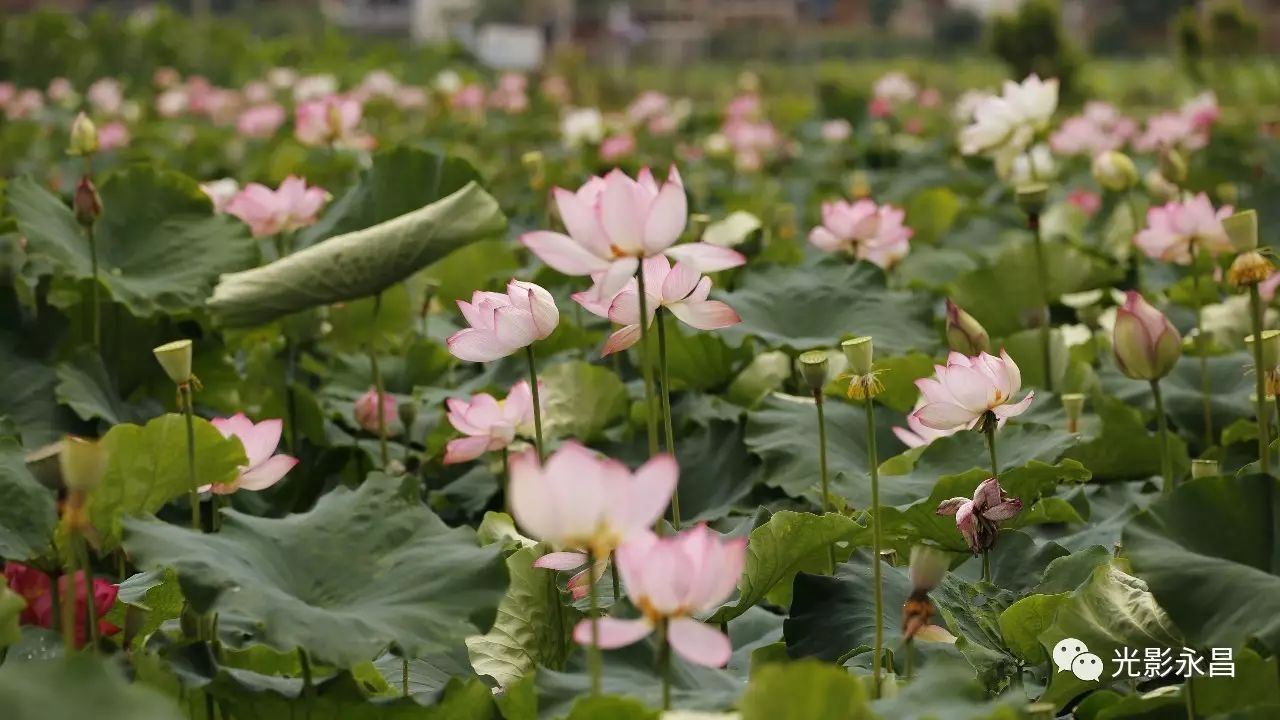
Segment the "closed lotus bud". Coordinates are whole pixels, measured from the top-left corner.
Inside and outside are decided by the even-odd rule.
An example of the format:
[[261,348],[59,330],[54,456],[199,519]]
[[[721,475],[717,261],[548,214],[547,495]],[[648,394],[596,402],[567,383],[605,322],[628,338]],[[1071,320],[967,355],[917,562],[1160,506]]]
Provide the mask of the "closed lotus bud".
[[91,179],[86,175],[80,179],[76,188],[73,201],[73,207],[77,221],[82,227],[91,227],[102,213],[101,199]]
[[171,380],[178,385],[184,385],[190,382],[192,378],[192,340],[179,340],[156,347],[153,352],[157,360]]
[[99,147],[98,133],[95,125],[84,112],[80,112],[72,124],[68,149],[68,154],[74,156],[85,156],[95,154]]
[[1062,404],[1067,418],[1068,431],[1072,433],[1078,432],[1079,422],[1083,412],[1085,397],[1082,393],[1064,393],[1061,397]]
[[872,337],[864,336],[843,341],[840,347],[848,360],[851,371],[858,375],[866,375],[871,373],[874,358]]
[[990,350],[990,340],[988,332],[977,320],[949,299],[946,299],[946,336],[948,345],[950,349],[968,356],[975,356]]
[[1123,192],[1129,190],[1138,183],[1139,177],[1135,164],[1128,156],[1121,152],[1112,150],[1097,154],[1092,163],[1092,172],[1095,179],[1101,187],[1112,192]]
[[1016,201],[1023,212],[1031,216],[1038,216],[1042,211],[1046,203],[1048,188],[1045,183],[1030,183],[1017,187],[1016,192]]
[[1161,153],[1159,159],[1159,169],[1162,176],[1174,184],[1181,185],[1187,179],[1187,164],[1185,159],[1177,149],[1170,149]]
[[909,576],[913,591],[929,591],[938,585],[949,568],[950,564],[950,558],[949,554],[936,547],[925,545],[914,545],[911,550],[909,564]]
[[1162,378],[1172,370],[1182,353],[1180,334],[1162,313],[1150,304],[1137,292],[1129,290],[1123,306],[1117,308],[1113,338],[1113,352],[1120,370],[1127,376],[1134,379],[1151,380]]
[[1147,192],[1156,204],[1162,204],[1170,202],[1178,198],[1179,194],[1178,188],[1156,169],[1152,169],[1144,176],[1144,184]]
[[1216,460],[1208,459],[1193,459],[1191,462],[1191,475],[1193,479],[1208,477],[1215,477],[1220,475],[1220,468],[1219,464]]
[[1222,220],[1223,228],[1226,232],[1234,250],[1239,253],[1255,250],[1258,245],[1258,230],[1257,213],[1253,210],[1246,210],[1234,214]]
[[817,350],[803,353],[799,358],[799,362],[801,373],[811,390],[816,393],[820,393],[827,380],[829,362],[825,351]]
[[379,405],[381,405],[382,419],[382,426],[388,428],[395,422],[399,415],[399,411],[394,397],[384,392],[379,403],[377,390],[371,388],[357,400],[354,406],[354,418],[358,425],[365,430],[372,433],[379,433]]
[[1228,269],[1227,278],[1229,283],[1236,287],[1246,287],[1260,284],[1275,272],[1275,266],[1267,258],[1257,251],[1253,250],[1239,254]]
[[97,441],[74,436],[67,436],[64,440],[59,457],[59,463],[63,484],[70,490],[87,494],[99,485],[105,473],[107,456],[105,448]]

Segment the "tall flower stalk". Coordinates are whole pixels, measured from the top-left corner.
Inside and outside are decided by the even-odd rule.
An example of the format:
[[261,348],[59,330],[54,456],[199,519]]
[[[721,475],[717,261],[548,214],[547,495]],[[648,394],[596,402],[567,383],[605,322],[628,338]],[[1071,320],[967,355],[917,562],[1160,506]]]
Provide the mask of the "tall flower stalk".
[[377,341],[377,320],[380,313],[382,296],[379,292],[374,298],[371,325],[374,334],[369,343],[369,357],[372,377],[377,402],[376,423],[379,442],[380,457],[383,469],[387,467],[389,463],[388,437],[386,413],[382,411],[385,400],[385,389],[379,363]]
[[[540,460],[545,459],[545,452],[540,401],[540,384],[537,376],[535,352],[532,344],[525,347],[529,378],[529,385],[532,401],[532,410],[535,434],[535,446]],[[506,457],[504,453],[504,465]]]
[[202,531],[200,496],[196,470],[194,426],[194,410],[193,387],[199,387],[199,381],[192,372],[192,342],[188,340],[179,340],[154,348],[153,354],[168,376],[177,387],[179,409],[184,415],[186,427],[186,451],[188,463],[189,491],[189,500],[191,507],[191,522],[192,530]]
[[[827,379],[829,362],[825,351],[810,351],[802,354],[799,359],[802,374],[810,388],[815,404],[818,429],[820,484],[823,513],[833,512],[829,485],[827,447],[827,434],[824,407],[824,389]],[[829,572],[834,574],[836,565],[835,549],[833,544],[827,547]]]
[[102,212],[101,200],[91,178],[92,158],[100,148],[97,128],[84,112],[80,112],[72,123],[68,148],[68,155],[83,158],[84,169],[73,196],[73,209],[77,220],[86,235],[91,263],[91,279],[90,302],[92,341],[95,348],[101,351],[100,281],[95,231],[96,223]]
[[1228,283],[1232,286],[1245,289],[1249,294],[1252,334],[1245,339],[1253,354],[1255,382],[1255,411],[1258,427],[1258,450],[1260,469],[1265,474],[1270,474],[1270,414],[1268,396],[1274,388],[1269,387],[1280,353],[1280,339],[1275,332],[1265,332],[1265,311],[1259,286],[1274,274],[1276,269],[1272,262],[1257,250],[1257,214],[1253,211],[1244,211],[1223,219],[1223,226],[1233,246],[1240,250],[1227,272]]
[[[645,403],[649,457],[655,456],[659,451],[658,428],[658,419],[655,413],[652,372],[648,333],[648,322],[642,321],[640,325],[640,351]],[[639,318],[648,319],[648,294],[645,281],[645,273],[641,262],[637,267],[635,275],[638,288]]]
[[1039,329],[1039,338],[1044,386],[1048,391],[1053,392],[1049,278],[1046,262],[1042,230],[1040,220],[1047,193],[1047,186],[1041,183],[1035,183],[1017,188],[1018,205],[1026,212],[1028,228],[1032,233],[1037,276],[1037,284],[1040,296],[1041,314]]
[[1160,311],[1153,307],[1137,291],[1128,291],[1124,305],[1117,309],[1112,345],[1117,367],[1129,378],[1149,381],[1156,408],[1157,428],[1160,438],[1163,484],[1165,493],[1172,492],[1174,482],[1171,457],[1169,453],[1167,421],[1159,381],[1171,371],[1181,356],[1182,340],[1176,329]]
[[[657,329],[659,357],[659,380],[661,388],[660,398],[665,437],[665,448],[668,453],[676,454],[670,398],[670,380],[668,366],[664,308],[660,307],[655,310],[655,321]],[[673,527],[678,531],[681,526],[681,517],[678,491],[672,494],[670,511]]]

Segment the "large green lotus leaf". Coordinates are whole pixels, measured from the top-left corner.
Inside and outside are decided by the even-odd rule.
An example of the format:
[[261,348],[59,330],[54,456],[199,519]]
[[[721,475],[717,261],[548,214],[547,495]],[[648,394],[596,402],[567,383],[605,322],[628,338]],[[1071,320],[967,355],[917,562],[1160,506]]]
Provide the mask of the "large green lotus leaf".
[[883,271],[871,264],[822,263],[811,267],[773,267],[744,273],[741,284],[722,298],[742,316],[742,322],[720,332],[734,344],[751,335],[770,346],[801,350],[835,346],[843,338],[859,335],[872,335],[879,351],[885,354],[899,354],[914,350],[932,352],[940,348],[940,336],[933,324],[932,303],[926,294],[887,289]]
[[235,327],[257,325],[297,311],[375,295],[470,242],[491,237],[503,231],[507,223],[495,199],[473,182],[452,194],[410,212],[372,226],[337,235],[265,266],[223,276],[209,301],[209,307],[224,326]]
[[[749,450],[764,459],[766,482],[794,497],[819,497],[820,475],[818,426],[815,404],[811,398],[774,393],[748,414],[746,443]],[[870,501],[865,407],[829,397],[824,406],[828,442],[827,447],[829,477],[833,490],[858,507],[865,507]],[[876,440],[881,458],[888,457],[898,442],[892,434],[891,426],[901,421],[901,416],[884,408],[878,408]],[[923,488],[891,490],[882,486],[882,504],[891,504],[909,501],[927,493],[936,477]]]
[[0,418],[7,418],[14,423],[24,445],[29,448],[35,448],[55,442],[75,427],[75,415],[57,402],[55,391],[58,379],[54,368],[47,362],[29,357],[16,351],[14,347],[21,347],[22,340],[3,332],[0,336],[0,407]]
[[55,718],[93,718],[97,720],[180,720],[185,717],[175,704],[151,690],[128,682],[114,665],[90,655],[77,654],[69,657],[46,661],[8,662],[0,667],[0,705],[6,720],[51,720]]
[[[784,638],[791,657],[814,657],[834,663],[859,647],[873,646],[876,623],[873,594],[873,572],[869,553],[859,550],[831,576],[800,573],[795,578],[791,612],[784,624]],[[884,636],[890,642],[900,634],[901,609],[912,591],[906,569],[885,564],[882,568],[883,588],[883,614],[879,621],[884,629]]]
[[679,323],[667,318],[666,323],[667,357],[668,369],[673,390],[710,391],[727,385],[751,356],[750,348],[745,347],[731,348],[715,333],[687,329]]
[[1012,720],[1022,717],[1017,708],[1022,703],[1015,692],[1014,698],[1003,697],[992,699],[986,688],[974,680],[972,668],[959,660],[944,657],[929,663],[905,685],[901,685],[895,696],[873,702],[872,707],[880,718],[916,718],[931,720]]
[[[726,516],[750,493],[759,479],[759,468],[747,451],[744,441],[743,423],[713,420],[704,426],[677,436],[676,455],[680,466],[679,497],[683,523],[717,520]],[[637,466],[647,458],[647,453],[636,458]]]
[[358,182],[328,206],[319,222],[299,233],[296,239],[297,247],[307,247],[331,237],[365,229],[416,210],[456,192],[472,182],[479,182],[480,178],[472,166],[464,160],[409,146],[399,146],[376,154],[370,167],[363,172]]
[[[109,175],[100,188],[103,212],[94,229],[100,280],[113,297],[137,317],[187,312],[202,307],[219,275],[251,267],[258,258],[257,245],[240,222],[228,216],[214,216],[210,202],[192,178],[176,172],[139,165]],[[9,185],[9,206],[28,242],[31,259],[48,260],[59,273],[78,279],[93,278],[89,244],[70,207],[29,177],[21,177]]]
[[[58,365],[56,370],[58,381],[55,391],[58,402],[69,407],[84,421],[101,420],[110,425],[125,422],[143,422],[158,412],[147,412],[148,406],[136,407],[125,402],[120,396],[101,356],[91,347],[85,346],[76,351],[68,361]],[[158,404],[149,399],[147,405],[154,406]]]
[[625,415],[628,405],[626,388],[621,379],[606,367],[591,365],[582,361],[570,361],[540,369],[539,378],[543,386],[541,396],[544,430],[547,437],[573,437],[585,442],[598,438],[609,425]]
[[1280,646],[1280,576],[1280,489],[1270,476],[1255,475],[1238,478],[1207,478],[1191,481],[1177,488],[1172,495],[1154,502],[1125,528],[1122,542],[1136,575],[1146,582],[1152,594],[1190,641],[1201,647],[1239,647],[1253,638],[1275,653]]
[[588,696],[576,701],[565,720],[658,720],[661,713],[638,700],[631,698],[602,695],[594,697]]
[[[1252,356],[1243,352],[1207,358],[1210,410],[1216,432],[1220,432],[1238,419],[1254,419],[1253,404],[1251,398],[1255,390],[1254,375],[1245,369],[1252,367]],[[1203,396],[1199,357],[1184,356],[1160,383],[1167,410],[1175,426],[1190,438],[1201,439],[1204,431]],[[1110,365],[1101,374],[1104,389],[1129,404],[1151,411],[1154,407],[1148,382],[1127,379]]]
[[1251,708],[1258,709],[1258,717],[1275,717],[1280,710],[1280,683],[1277,671],[1278,662],[1276,656],[1272,656],[1265,659],[1251,649],[1245,648],[1233,654],[1234,676],[1197,676],[1189,682],[1193,685],[1197,711],[1207,716]]
[[23,450],[13,438],[0,436],[0,557],[17,560],[26,560],[40,555],[49,548],[57,521],[54,494],[33,477],[25,462]]
[[493,289],[504,286],[509,278],[516,276],[523,267],[517,256],[518,245],[505,239],[475,242],[459,249],[425,269],[418,277],[434,281],[433,297],[451,308],[455,300],[470,300],[474,291],[480,289]]
[[533,567],[532,563],[545,553],[541,546],[519,548],[505,560],[511,582],[501,602],[492,628],[486,634],[467,637],[466,643],[473,667],[479,675],[492,677],[503,689],[515,683],[538,666],[560,667],[564,664],[566,650],[571,647],[570,634],[578,613],[568,609],[560,609],[561,599],[555,572]]
[[[454,677],[469,676],[474,674],[465,647],[449,649],[410,660],[408,680],[409,694],[413,696],[438,696]],[[374,665],[394,692],[403,693],[404,679],[404,669],[403,660],[389,651],[374,661]]]
[[868,694],[860,679],[850,674],[846,669],[810,660],[770,665],[762,669],[750,682],[739,704],[742,720],[807,720],[819,718],[826,720],[860,720],[871,717],[868,701]]
[[[124,517],[155,513],[167,503],[190,492],[192,485],[188,467],[186,425],[185,416],[171,413],[153,419],[144,426],[121,424],[112,427],[101,441],[108,455],[107,467],[101,483],[89,496],[88,507],[89,520],[99,532],[102,550],[112,550],[120,544]],[[248,464],[243,446],[237,438],[225,438],[209,421],[194,417],[195,487],[234,482],[240,468]]]
[[[1181,648],[1183,642],[1176,628],[1143,581],[1127,573],[1114,562],[1095,568],[1090,580],[1072,593],[1069,599],[1059,605],[1052,623],[1037,636],[1047,656],[1051,656],[1054,646],[1063,639],[1074,638],[1082,641],[1089,651],[1103,659],[1105,676],[1111,676],[1115,651],[1121,648]],[[1041,699],[1060,708],[1082,692],[1099,687],[1096,683],[1084,681],[1069,673],[1052,668],[1049,685]]]
[[[1042,307],[1042,291],[1038,277],[1034,246],[1030,238],[1020,238],[1004,244],[999,256],[988,266],[966,273],[955,281],[952,299],[981,322],[994,337],[1006,335],[1028,326],[1025,315]],[[1048,279],[1047,295],[1052,301],[1064,294],[1110,285],[1123,277],[1123,269],[1113,261],[1093,256],[1064,242],[1045,242],[1044,257]]]
[[[1095,480],[1118,480],[1143,479],[1161,473],[1160,439],[1157,434],[1148,432],[1142,411],[1127,404],[1118,398],[1097,394],[1093,397],[1093,406],[1102,423],[1102,429],[1097,437],[1067,450],[1065,457],[1075,459],[1091,470]],[[1180,476],[1189,466],[1186,445],[1172,430],[1168,435],[1169,449],[1172,457],[1175,476]]]
[[[356,679],[345,673],[318,685],[315,699],[309,703],[304,694],[275,692],[269,689],[251,693],[238,687],[233,691],[222,690],[232,683],[219,678],[219,691],[214,693],[225,701],[232,717],[245,720],[276,720],[294,717],[308,717],[314,720],[492,720],[494,708],[492,691],[479,680],[455,678],[440,692],[439,702],[430,706],[421,705],[416,698],[384,697],[367,698]],[[244,673],[235,673],[235,677],[244,678]]]
[[[762,600],[776,587],[784,584],[789,587],[798,572],[824,572],[829,570],[828,548],[839,542],[851,541],[867,530],[849,517],[833,513],[818,515],[783,510],[773,514],[768,521],[752,530],[747,547],[747,555],[742,576],[738,584],[738,599],[715,612],[708,621],[713,623],[731,620],[741,615]],[[850,547],[836,551],[838,560],[848,556]]]
[[304,649],[322,663],[348,668],[376,657],[389,645],[412,658],[462,641],[466,636],[489,629],[507,584],[500,547],[478,547],[474,529],[449,527],[423,505],[404,501],[399,480],[373,474],[356,491],[340,488],[322,497],[311,511],[281,519],[258,518],[226,510],[222,530],[218,535],[201,534],[149,519],[126,520],[125,548],[140,567],[172,567],[177,573],[184,594],[198,612],[218,612],[223,635],[239,647],[260,641],[280,650]]

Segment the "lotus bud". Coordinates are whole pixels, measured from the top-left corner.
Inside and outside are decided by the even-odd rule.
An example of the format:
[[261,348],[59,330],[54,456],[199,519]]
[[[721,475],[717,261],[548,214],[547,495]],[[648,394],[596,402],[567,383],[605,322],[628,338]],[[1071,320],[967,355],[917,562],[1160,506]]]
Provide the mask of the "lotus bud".
[[77,115],[71,127],[68,154],[72,156],[87,156],[95,154],[99,147],[98,133],[95,125],[85,113],[81,112]]
[[1145,189],[1155,203],[1160,204],[1171,202],[1179,197],[1179,189],[1167,179],[1157,169],[1152,169],[1145,175],[1144,180]]
[[1082,393],[1064,393],[1061,397],[1062,404],[1067,418],[1068,432],[1074,433],[1078,432],[1079,422],[1083,412],[1085,397]]
[[1019,208],[1029,216],[1039,217],[1046,203],[1048,188],[1045,183],[1029,183],[1018,187],[1016,191],[1016,198]]
[[1215,477],[1220,475],[1220,469],[1218,461],[1210,459],[1193,459],[1191,462],[1191,477],[1195,479],[1207,477]]
[[1137,184],[1139,177],[1136,167],[1131,159],[1123,153],[1113,150],[1098,154],[1094,159],[1092,165],[1093,176],[1100,186],[1111,192],[1123,192],[1132,188]]
[[800,371],[806,382],[814,393],[820,393],[827,381],[829,362],[825,351],[818,350],[804,352],[799,358]]
[[1159,159],[1159,170],[1161,175],[1169,181],[1177,185],[1184,183],[1187,177],[1187,164],[1185,159],[1179,151],[1171,148],[1161,153]]
[[153,353],[169,378],[177,385],[181,386],[189,383],[192,379],[192,341],[184,339],[168,343],[155,348]]
[[1227,274],[1228,283],[1236,287],[1247,287],[1260,284],[1272,275],[1275,271],[1275,267],[1272,262],[1255,249],[1238,255],[1229,268]]
[[851,371],[859,375],[866,375],[871,373],[874,359],[872,338],[868,336],[863,336],[843,341],[841,344],[841,348],[848,361]]
[[379,412],[381,412],[382,427],[389,428],[399,416],[399,411],[394,397],[385,392],[381,394],[381,402],[379,402],[379,395],[376,389],[371,388],[354,403],[354,418],[357,424],[366,431],[373,433],[379,432]]
[[948,345],[950,349],[968,356],[975,356],[990,350],[990,340],[988,332],[976,319],[949,299],[946,299],[946,336]]
[[1257,213],[1253,210],[1246,210],[1234,214],[1222,220],[1223,227],[1227,234],[1233,248],[1238,254],[1257,249],[1258,245],[1258,230]]
[[1129,291],[1123,306],[1117,308],[1113,338],[1113,352],[1120,370],[1127,376],[1134,379],[1151,380],[1162,378],[1172,370],[1182,353],[1180,334],[1162,313],[1151,305],[1137,292]]
[[64,440],[59,457],[59,464],[63,483],[69,490],[87,494],[99,485],[105,473],[107,454],[105,448],[97,441],[74,436],[67,436]]
[[102,213],[101,199],[90,177],[86,175],[78,181],[73,200],[73,207],[77,221],[81,226],[87,228],[93,226]]
[[923,591],[928,592],[938,585],[949,568],[950,564],[950,556],[944,551],[933,546],[925,545],[916,545],[911,548],[909,566],[909,575],[913,591]]

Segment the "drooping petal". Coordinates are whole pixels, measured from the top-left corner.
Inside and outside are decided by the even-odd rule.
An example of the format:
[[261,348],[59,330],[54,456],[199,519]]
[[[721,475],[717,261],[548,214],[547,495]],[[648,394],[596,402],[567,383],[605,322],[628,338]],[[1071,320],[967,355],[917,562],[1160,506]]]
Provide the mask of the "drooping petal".
[[983,517],[989,520],[996,522],[1011,519],[1019,513],[1022,507],[1022,501],[1016,498],[1012,498],[989,507],[982,512]]
[[279,482],[298,463],[298,459],[284,454],[278,454],[242,473],[239,485],[242,489],[253,491],[263,490]]
[[641,336],[641,328],[639,324],[625,326],[611,334],[607,340],[601,351],[602,357],[606,357],[612,354],[629,348],[639,341]]
[[453,439],[447,442],[443,464],[448,465],[471,461],[481,456],[488,450],[491,440],[488,435],[479,435]]
[[951,516],[956,515],[960,508],[972,501],[968,498],[960,497],[954,497],[940,503],[936,511],[937,515]]
[[569,552],[554,552],[543,555],[533,562],[533,567],[562,571],[574,570],[588,563],[588,557],[585,553]]
[[[597,618],[599,638],[597,644],[601,649],[613,649],[633,644],[644,638],[652,632],[652,626],[643,619],[625,620],[608,617]],[[585,618],[574,627],[574,641],[581,645],[592,646],[592,621]]]
[[692,327],[704,330],[713,330],[731,326],[742,322],[739,314],[726,304],[720,301],[710,300],[701,302],[691,301],[678,302],[667,307],[679,320]]
[[688,617],[670,619],[668,626],[668,638],[673,650],[689,662],[706,667],[723,667],[728,661],[732,653],[732,646],[728,637],[717,629]]
[[462,360],[473,362],[488,362],[508,356],[514,352],[514,348],[499,341],[495,332],[473,328],[465,328],[451,335],[446,341],[447,346],[452,354]]
[[747,259],[738,251],[704,242],[677,244],[665,250],[664,254],[677,262],[687,263],[699,273],[711,273],[744,265]]
[[1002,491],[996,477],[986,479],[979,484],[975,490],[973,497],[976,512],[984,512],[989,508],[993,507],[1001,502],[1002,496]]

